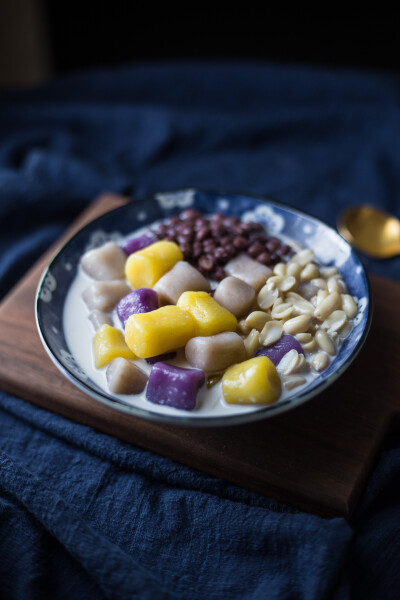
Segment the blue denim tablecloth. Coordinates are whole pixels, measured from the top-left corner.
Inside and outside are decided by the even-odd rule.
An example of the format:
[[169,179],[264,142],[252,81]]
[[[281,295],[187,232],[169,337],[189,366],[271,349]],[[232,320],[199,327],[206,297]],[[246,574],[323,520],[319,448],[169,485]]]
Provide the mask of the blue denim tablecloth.
[[[267,196],[304,210],[335,226],[336,215],[347,204],[368,203],[379,205],[400,216],[400,76],[395,73],[380,74],[249,64],[173,64],[163,63],[73,74],[37,89],[0,94],[0,297],[4,295],[88,203],[104,189],[141,197],[153,192],[191,187],[240,191]],[[0,391],[0,599],[190,598],[195,599],[396,599],[400,597],[400,438],[394,434],[383,447],[351,524],[340,518],[326,520],[264,498],[35,407]],[[379,262],[365,259],[369,271],[400,280],[400,259]]]

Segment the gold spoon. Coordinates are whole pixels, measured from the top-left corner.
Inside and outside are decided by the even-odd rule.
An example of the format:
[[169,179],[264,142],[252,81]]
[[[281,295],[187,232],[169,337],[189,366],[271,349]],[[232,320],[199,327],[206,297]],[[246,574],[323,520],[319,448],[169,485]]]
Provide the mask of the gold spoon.
[[394,256],[400,254],[400,221],[395,217],[375,207],[367,205],[361,205],[347,209],[339,215],[337,225],[339,233],[354,246],[366,254],[373,257],[380,258],[389,258]]

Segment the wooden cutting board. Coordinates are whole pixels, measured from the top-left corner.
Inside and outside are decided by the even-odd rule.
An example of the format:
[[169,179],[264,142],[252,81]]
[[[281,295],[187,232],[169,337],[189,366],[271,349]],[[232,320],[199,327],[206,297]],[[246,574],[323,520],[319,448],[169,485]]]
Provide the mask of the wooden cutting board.
[[0,387],[9,393],[73,420],[171,458],[179,462],[307,511],[329,517],[342,516],[349,518],[360,494],[381,442],[391,426],[398,422],[399,409],[400,355],[400,320],[397,313],[400,302],[400,283],[371,276],[374,306],[373,324],[367,341],[354,363],[338,381],[315,399],[287,413],[252,424],[219,428],[186,428],[162,425],[133,418],[100,404],[74,387],[53,365],[42,346],[36,328],[34,314],[34,298],[40,275],[56,249],[71,233],[96,216],[125,202],[124,198],[108,194],[101,197],[82,215],[67,233],[30,271],[0,304]]

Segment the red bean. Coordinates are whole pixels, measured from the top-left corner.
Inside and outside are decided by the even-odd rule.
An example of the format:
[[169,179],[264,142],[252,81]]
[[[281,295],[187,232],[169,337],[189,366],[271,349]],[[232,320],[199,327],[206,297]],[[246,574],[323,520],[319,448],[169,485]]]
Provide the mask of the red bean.
[[227,229],[231,229],[241,221],[236,217],[225,217],[223,221],[224,225]]
[[221,281],[226,275],[224,270],[223,267],[219,266],[216,266],[212,271],[210,274],[211,279],[215,280],[216,281]]
[[186,209],[181,215],[182,219],[187,220],[194,220],[202,216],[200,212],[193,209]]
[[239,250],[243,250],[247,248],[249,246],[249,242],[248,241],[245,237],[241,236],[238,236],[234,238],[232,242],[233,246]]
[[251,229],[251,231],[264,231],[264,229],[261,223],[255,222],[248,222],[248,224]]
[[197,258],[201,255],[203,251],[203,247],[201,243],[200,242],[196,242],[193,244],[192,253],[193,258]]
[[158,228],[158,233],[163,234],[167,233],[168,227],[166,224],[162,223],[161,223]]
[[275,252],[280,245],[280,241],[275,238],[270,238],[267,243],[266,246],[268,250],[272,253]]
[[249,234],[252,230],[251,224],[247,223],[240,223],[237,227],[237,229],[238,233],[243,234]]
[[243,251],[247,251],[250,256],[265,265],[275,264],[284,258],[285,261],[294,254],[292,248],[275,237],[268,238],[262,225],[256,222],[241,222],[239,218],[216,213],[209,218],[205,217],[198,211],[192,209],[188,209],[182,212],[181,217],[174,216],[164,223],[160,224],[155,232],[158,239],[174,241],[179,244],[185,259],[187,260],[207,276],[219,281],[225,277],[223,265]]
[[219,223],[215,224],[211,224],[211,229],[213,237],[217,239],[221,238],[225,233],[226,230],[222,224],[222,223]]
[[184,256],[184,258],[188,260],[189,259],[192,257],[192,250],[189,244],[180,244],[180,248]]
[[255,243],[251,245],[248,249],[248,253],[252,258],[256,258],[261,253],[265,252],[265,246],[259,242],[255,242]]
[[177,229],[174,227],[170,225],[167,230],[166,233],[166,235],[173,237],[177,234]]
[[201,241],[203,241],[211,236],[211,229],[206,226],[204,226],[198,230],[196,234],[196,240]]
[[256,258],[257,261],[267,266],[271,263],[271,257],[269,253],[267,252],[261,252]]
[[231,243],[232,241],[232,237],[226,235],[219,238],[218,241],[221,246],[225,246]]
[[211,217],[211,222],[221,221],[225,218],[224,217],[222,214],[218,213],[214,213]]
[[288,254],[291,250],[290,246],[286,244],[283,244],[277,251],[277,252],[280,256],[284,256]]
[[207,272],[211,271],[214,267],[215,263],[213,257],[212,257],[208,255],[202,255],[199,259],[198,263],[201,268],[202,269]]
[[232,245],[234,244],[227,244],[225,247],[226,252],[228,253],[228,257],[227,261],[235,257],[238,253],[237,249]]
[[275,253],[271,253],[270,257],[271,259],[271,264],[275,265],[276,264],[281,261],[281,257],[280,257]]
[[216,259],[220,262],[224,262],[223,263],[228,261],[230,257],[230,252],[226,249],[228,248],[219,247],[215,249],[214,255]]
[[180,234],[176,237],[178,245],[189,245],[191,241],[191,239],[184,235]]
[[208,222],[205,218],[198,218],[194,223],[193,228],[194,226],[194,231],[198,231],[205,226],[208,226],[209,223]]
[[260,242],[264,244],[267,242],[267,237],[264,233],[260,232],[253,232],[249,234],[249,239],[252,243],[255,242]]
[[192,239],[193,235],[193,227],[186,224],[186,225],[182,227],[181,231],[183,235],[186,235],[191,237]]

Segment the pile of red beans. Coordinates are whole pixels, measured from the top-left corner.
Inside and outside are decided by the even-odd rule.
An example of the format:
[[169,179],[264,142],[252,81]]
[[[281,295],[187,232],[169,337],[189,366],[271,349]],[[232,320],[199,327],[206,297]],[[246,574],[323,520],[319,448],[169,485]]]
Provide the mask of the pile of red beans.
[[174,241],[179,245],[185,259],[198,269],[206,276],[220,282],[225,276],[224,265],[240,253],[244,252],[254,259],[267,266],[286,260],[293,254],[292,248],[275,237],[269,237],[260,223],[254,222],[243,223],[239,218],[216,213],[210,217],[206,217],[196,210],[188,209],[179,216],[173,216],[166,222],[160,224],[154,233],[160,239]]

